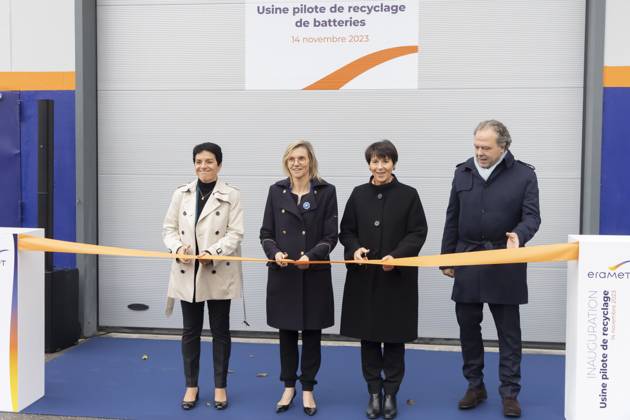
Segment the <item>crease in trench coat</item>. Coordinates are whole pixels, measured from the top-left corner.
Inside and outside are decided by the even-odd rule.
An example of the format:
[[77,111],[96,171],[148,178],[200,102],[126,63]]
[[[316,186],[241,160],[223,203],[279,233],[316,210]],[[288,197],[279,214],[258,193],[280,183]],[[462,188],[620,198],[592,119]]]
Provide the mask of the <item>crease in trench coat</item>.
[[[368,259],[380,259],[388,254],[396,258],[417,256],[426,240],[427,224],[422,204],[415,188],[401,183],[395,178],[391,183],[379,186],[368,183],[355,187],[347,203],[340,226],[340,241],[345,247],[345,259],[352,260],[355,250],[361,247],[369,248]],[[348,264],[343,299],[340,334],[376,342],[402,343],[416,340],[418,333],[418,269],[414,267],[398,267],[387,273],[379,266]]]
[[[163,225],[162,235],[164,243],[171,253],[176,253],[180,246],[190,245],[194,250],[196,238],[199,249],[195,250],[198,255],[204,252],[220,256],[241,256],[241,243],[244,231],[243,224],[243,212],[241,207],[239,190],[218,179],[209,199],[195,224],[196,208],[197,180],[175,189]],[[196,301],[231,299],[240,297],[242,286],[242,267],[240,262],[230,261],[214,261],[206,265],[200,264],[195,278],[194,261],[186,265],[175,259],[171,265],[166,312],[169,316],[173,308],[174,299],[192,302],[196,283]]]
[[[486,182],[476,171],[473,157],[456,166],[446,215],[441,254],[505,248],[507,243],[506,232],[514,232],[518,235],[520,246],[524,246],[537,232],[541,222],[539,206],[539,193],[537,179],[533,166],[515,159],[509,149],[504,159],[494,170]],[[524,304],[528,303],[527,274],[527,264],[510,264],[455,267],[455,279],[452,294],[452,300],[463,303]]]
[[[310,260],[329,260],[329,255],[338,242],[338,216],[336,190],[334,186],[322,180],[312,179],[310,192],[302,196],[299,208],[291,194],[290,182],[288,178],[274,183],[269,189],[260,235],[261,244],[267,258],[274,261],[276,252],[286,252],[289,259],[297,259],[306,254]],[[307,270],[301,270],[292,265],[283,268],[274,263],[268,263],[268,276],[266,300],[267,324],[274,328],[294,331],[323,329],[334,325],[334,303],[330,265],[311,265]]]

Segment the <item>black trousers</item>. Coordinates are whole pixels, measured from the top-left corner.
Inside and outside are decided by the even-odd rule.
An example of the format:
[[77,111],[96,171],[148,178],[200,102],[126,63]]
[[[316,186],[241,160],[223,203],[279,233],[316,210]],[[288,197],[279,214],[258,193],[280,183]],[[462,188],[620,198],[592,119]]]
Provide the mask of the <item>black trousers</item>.
[[284,382],[285,387],[295,387],[297,379],[300,379],[303,391],[312,391],[317,382],[315,378],[321,364],[321,330],[302,330],[302,337],[301,374],[298,378],[297,374],[299,353],[298,350],[298,331],[286,330],[279,330],[281,373],[280,380]]
[[[499,388],[499,392],[502,398],[516,398],[520,391],[522,348],[519,305],[488,304],[494,320],[499,340],[499,376],[501,384]],[[483,385],[484,350],[481,332],[481,324],[483,317],[483,303],[456,303],[456,313],[459,326],[463,360],[463,374],[469,383],[469,387],[477,387]]]
[[[216,388],[225,388],[227,384],[228,367],[231,349],[231,337],[229,327],[229,319],[231,300],[207,300],[210,326],[213,339],[212,345],[213,351],[214,382]],[[186,383],[187,387],[198,387],[201,338],[203,323],[205,302],[196,302],[192,303],[181,301],[183,319],[182,352]]]
[[[390,395],[396,395],[403,379],[405,367],[404,364],[404,358],[405,348],[404,343],[384,343],[361,340],[361,358],[363,375],[368,385],[368,393],[373,394],[380,393],[382,388],[385,394]],[[381,372],[385,373],[383,379]]]

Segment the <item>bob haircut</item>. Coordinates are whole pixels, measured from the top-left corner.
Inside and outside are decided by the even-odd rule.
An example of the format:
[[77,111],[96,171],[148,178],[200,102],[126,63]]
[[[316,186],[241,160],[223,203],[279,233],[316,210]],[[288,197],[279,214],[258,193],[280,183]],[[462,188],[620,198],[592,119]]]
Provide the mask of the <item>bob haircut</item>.
[[311,143],[305,140],[299,140],[287,146],[282,159],[283,170],[286,175],[291,178],[290,172],[288,167],[288,163],[289,155],[296,149],[302,147],[306,149],[308,155],[309,161],[309,176],[313,179],[321,180],[318,170],[318,162],[314,152],[314,149]]
[[369,164],[373,157],[384,158],[388,158],[393,161],[394,164],[396,164],[398,159],[398,155],[397,150],[392,142],[386,139],[373,143],[365,149],[365,158],[367,163]]
[[200,153],[204,151],[210,152],[214,155],[218,165],[222,165],[222,151],[220,146],[214,143],[210,142],[205,142],[200,144],[199,144],[194,147],[192,152],[193,162],[195,162],[196,156]]

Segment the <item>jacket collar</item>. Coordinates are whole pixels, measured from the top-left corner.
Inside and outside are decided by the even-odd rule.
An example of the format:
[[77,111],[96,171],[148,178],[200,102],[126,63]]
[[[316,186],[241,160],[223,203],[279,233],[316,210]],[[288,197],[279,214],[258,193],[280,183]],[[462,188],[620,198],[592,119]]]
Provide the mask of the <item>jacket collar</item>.
[[[280,201],[282,208],[302,220],[302,213],[291,195],[290,184],[290,178],[285,178],[273,184],[282,189]],[[313,178],[311,181],[311,191],[303,196],[301,205],[304,206],[308,201],[308,210],[314,211],[317,207],[317,190],[329,184],[326,181]]]
[[[220,206],[221,202],[229,202],[229,197],[230,187],[225,182],[218,178],[210,198],[204,207],[197,221],[198,224],[202,219]],[[197,196],[197,186],[198,180],[196,179],[186,186],[185,192],[192,193],[196,204]]]
[[[321,179],[312,178],[310,181],[311,187],[311,189],[320,188],[328,184],[325,180]],[[273,185],[276,185],[282,188],[289,190],[291,185],[290,178],[286,178],[278,181]]]
[[[509,149],[506,154],[502,161],[497,167],[493,173],[497,170],[503,166],[510,168],[514,165],[515,159],[513,155]],[[463,168],[468,169],[466,170],[476,171],[476,169],[473,156],[466,161],[462,164]]]

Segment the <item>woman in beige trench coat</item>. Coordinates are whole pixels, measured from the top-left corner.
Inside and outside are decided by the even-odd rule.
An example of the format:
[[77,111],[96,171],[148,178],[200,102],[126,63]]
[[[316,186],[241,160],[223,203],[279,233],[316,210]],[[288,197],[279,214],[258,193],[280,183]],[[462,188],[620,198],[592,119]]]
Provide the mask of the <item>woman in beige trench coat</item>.
[[242,282],[242,271],[240,263],[232,261],[190,260],[186,255],[240,256],[240,245],[243,235],[243,214],[240,202],[240,192],[218,178],[222,162],[222,151],[218,145],[209,142],[196,145],[193,150],[193,161],[197,179],[175,190],[163,224],[163,240],[170,252],[182,255],[172,263],[168,291],[167,314],[171,313],[174,299],[181,300],[183,321],[182,350],[186,383],[186,391],[180,407],[185,410],[194,408],[199,397],[198,382],[201,334],[203,325],[204,306],[208,306],[210,326],[213,338],[214,394],[214,408],[221,410],[228,407],[226,388],[231,342],[229,327],[229,318],[231,299],[240,297]]

